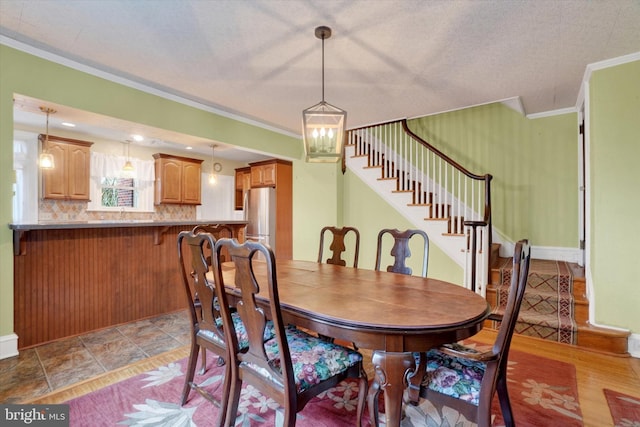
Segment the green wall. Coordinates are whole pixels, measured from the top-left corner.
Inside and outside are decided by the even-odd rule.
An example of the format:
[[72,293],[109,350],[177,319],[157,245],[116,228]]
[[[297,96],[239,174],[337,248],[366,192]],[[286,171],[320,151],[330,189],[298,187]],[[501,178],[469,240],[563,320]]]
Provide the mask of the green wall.
[[303,161],[298,161],[293,164],[294,192],[294,255],[296,259],[317,261],[320,235],[320,231],[325,225],[342,226],[342,207],[341,203],[342,185],[342,173],[340,169],[340,163],[307,163]]
[[640,60],[630,63],[594,72],[590,80],[590,181],[587,188],[590,198],[590,266],[595,302],[595,319],[598,323],[632,329],[636,333],[640,333],[640,274],[636,266],[640,257],[638,249],[640,198],[640,176],[638,169],[640,154]]
[[499,103],[495,103],[458,111],[420,118],[409,121],[410,129],[473,173],[480,175],[488,173],[494,176],[491,185],[493,228],[512,243],[526,236],[534,246],[578,248],[578,159],[577,114],[573,113],[534,119],[528,119],[517,112]]

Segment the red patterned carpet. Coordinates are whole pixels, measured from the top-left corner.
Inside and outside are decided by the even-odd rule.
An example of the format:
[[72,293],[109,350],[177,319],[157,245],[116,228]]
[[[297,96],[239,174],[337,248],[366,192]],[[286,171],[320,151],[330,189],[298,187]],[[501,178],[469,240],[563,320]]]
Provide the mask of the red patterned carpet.
[[607,389],[603,390],[607,401],[615,427],[629,427],[640,426],[640,397],[635,397],[627,395]]
[[[189,426],[210,426],[218,413],[218,408],[206,401],[197,392],[192,392],[189,402],[183,408],[178,404],[183,383],[186,359],[137,376],[70,401],[70,426],[148,425]],[[582,418],[579,405],[573,365],[512,351],[509,364],[509,385],[515,420],[519,426],[582,426]],[[357,382],[346,382],[310,402],[299,415],[297,426],[306,427],[337,427],[354,425],[357,394]],[[251,387],[245,387],[242,394],[237,425],[247,426],[260,425],[270,426],[277,425],[277,405]],[[439,413],[430,410],[428,402],[424,401],[417,407],[407,406],[407,415],[402,425],[406,427],[422,426],[469,425],[454,411]],[[210,357],[207,376],[197,376],[195,381],[219,393],[222,369],[214,366],[214,357]],[[493,426],[502,426],[497,399],[494,403],[494,413],[498,415]]]
[[[577,326],[574,319],[573,278],[571,271],[566,262],[532,259],[530,267],[526,290],[515,331],[516,333],[563,343],[575,344]],[[506,306],[509,286],[511,279],[511,263],[507,258],[501,268],[501,284],[496,288],[498,305],[502,307]]]

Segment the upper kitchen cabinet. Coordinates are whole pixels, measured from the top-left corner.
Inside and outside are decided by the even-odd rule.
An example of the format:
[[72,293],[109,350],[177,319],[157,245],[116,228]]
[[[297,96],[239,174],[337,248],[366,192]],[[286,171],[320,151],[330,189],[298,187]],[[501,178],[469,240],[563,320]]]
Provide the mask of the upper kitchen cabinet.
[[235,194],[234,198],[235,210],[242,210],[244,207],[244,198],[247,190],[251,188],[251,167],[243,167],[235,170]]
[[265,187],[277,187],[282,185],[289,186],[292,178],[292,164],[291,162],[278,159],[272,159],[258,162],[250,163],[250,188]]
[[278,165],[277,160],[270,160],[256,163],[251,163],[251,187],[255,187],[276,186]]
[[90,201],[89,183],[90,177],[90,148],[94,143],[74,139],[52,136],[41,135],[39,137],[43,150],[53,155],[55,168],[42,170],[42,197],[46,199],[56,199]]
[[153,154],[155,161],[155,204],[190,204],[197,205],[201,204],[201,168],[202,160],[182,157],[160,153]]

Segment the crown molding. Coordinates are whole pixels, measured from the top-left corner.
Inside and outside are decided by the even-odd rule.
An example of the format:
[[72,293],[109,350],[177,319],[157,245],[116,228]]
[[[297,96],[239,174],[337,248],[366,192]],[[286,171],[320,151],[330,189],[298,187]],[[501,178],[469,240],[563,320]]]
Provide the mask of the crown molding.
[[631,54],[626,55],[601,61],[589,64],[586,66],[575,106],[576,110],[580,110],[585,98],[585,88],[589,83],[592,73],[595,71],[613,67],[640,60],[640,52],[636,52]]

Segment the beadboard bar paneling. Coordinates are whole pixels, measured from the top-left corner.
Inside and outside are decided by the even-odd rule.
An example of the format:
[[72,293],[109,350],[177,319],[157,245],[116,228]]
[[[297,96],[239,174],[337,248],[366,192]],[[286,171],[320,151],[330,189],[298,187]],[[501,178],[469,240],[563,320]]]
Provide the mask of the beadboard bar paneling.
[[15,331],[19,338],[19,349],[65,337],[186,308],[186,301],[179,273],[176,246],[177,236],[180,231],[193,227],[174,226],[164,228],[160,244],[154,244],[154,234],[158,227],[90,228],[31,230],[23,236],[27,253],[14,257],[14,317]]

